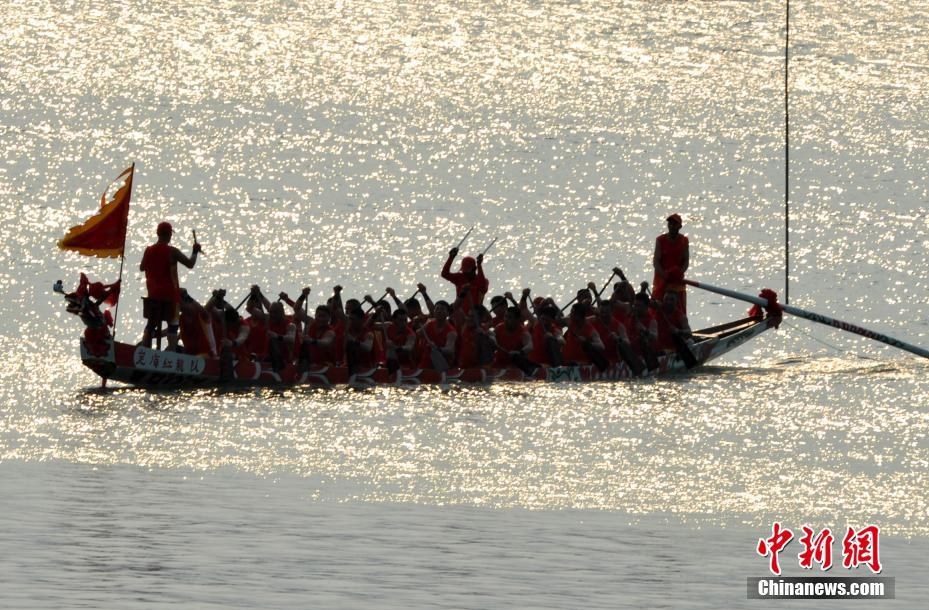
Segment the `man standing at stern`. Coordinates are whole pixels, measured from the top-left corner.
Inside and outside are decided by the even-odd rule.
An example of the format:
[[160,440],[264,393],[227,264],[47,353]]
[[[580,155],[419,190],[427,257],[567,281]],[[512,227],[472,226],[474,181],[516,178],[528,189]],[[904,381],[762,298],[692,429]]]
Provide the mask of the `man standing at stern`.
[[[682,278],[686,274],[689,264],[689,242],[687,237],[680,233],[682,225],[681,217],[676,213],[667,217],[668,232],[657,237],[653,259],[654,275],[652,286],[652,297],[661,303],[668,281],[668,273],[675,268]],[[685,304],[681,301],[680,306],[684,308]],[[681,299],[685,297],[682,292]]]

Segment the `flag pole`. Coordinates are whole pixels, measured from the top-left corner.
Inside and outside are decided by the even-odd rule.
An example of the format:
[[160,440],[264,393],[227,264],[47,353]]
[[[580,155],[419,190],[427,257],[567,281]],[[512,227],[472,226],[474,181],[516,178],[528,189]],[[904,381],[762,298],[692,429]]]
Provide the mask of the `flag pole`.
[[[128,220],[129,206],[127,203],[126,210],[126,229],[124,236],[120,259],[119,275],[118,279],[119,289],[120,293],[114,308],[113,341],[115,346],[118,319],[119,305],[122,295],[123,288],[121,283],[123,272],[125,257],[125,249],[128,232]],[[131,202],[132,187],[133,183],[135,162],[131,165],[129,180],[129,186],[127,196],[129,201]]]

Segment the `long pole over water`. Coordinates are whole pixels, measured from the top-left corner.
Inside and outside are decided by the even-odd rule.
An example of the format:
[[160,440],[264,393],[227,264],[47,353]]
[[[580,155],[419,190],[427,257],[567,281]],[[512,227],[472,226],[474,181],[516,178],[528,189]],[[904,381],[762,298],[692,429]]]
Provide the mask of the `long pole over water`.
[[785,149],[784,201],[785,213],[785,280],[784,299],[785,303],[789,303],[789,273],[790,269],[789,250],[789,152],[789,77],[789,33],[790,11],[790,0],[786,0],[785,31],[785,39],[784,56],[785,60],[784,81]]
[[[925,358],[929,358],[929,351],[918,346],[913,345],[875,331],[813,312],[808,311],[782,303],[783,311],[792,315],[866,337],[901,349]],[[765,307],[769,304],[767,300],[763,298],[726,289],[700,282],[685,279],[686,284],[705,290]]]

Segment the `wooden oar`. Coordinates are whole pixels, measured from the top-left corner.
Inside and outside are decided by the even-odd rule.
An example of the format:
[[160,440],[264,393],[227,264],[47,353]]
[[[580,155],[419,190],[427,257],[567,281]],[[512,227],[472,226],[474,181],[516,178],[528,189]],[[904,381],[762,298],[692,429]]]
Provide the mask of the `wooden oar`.
[[433,367],[437,371],[442,373],[447,372],[450,368],[447,360],[442,352],[425,332],[424,328],[421,324],[420,327],[415,331],[421,333],[428,343],[431,349],[430,355]]
[[612,271],[611,275],[603,286],[600,290],[596,292],[596,300],[598,303],[602,294],[606,289],[609,285],[612,280],[617,274],[616,270]]
[[496,242],[498,238],[496,236],[487,246],[481,254],[481,256],[484,256]]
[[[195,230],[192,230],[192,234],[195,245],[197,243],[197,239],[196,232]],[[202,249],[201,247],[200,254],[205,257],[206,256]]]
[[[781,309],[785,312],[798,317],[849,332],[890,345],[897,348],[929,359],[929,350],[899,340],[890,336],[843,321],[788,305],[780,304]],[[684,279],[686,284],[725,296],[741,300],[764,307],[770,305],[766,299],[714,286],[701,282]]]
[[251,292],[248,293],[240,302],[235,308],[236,311],[238,311],[246,301],[250,298],[251,294]]
[[385,292],[380,298],[375,301],[372,302],[370,307],[364,312],[365,314],[369,313],[376,307],[378,303],[386,298],[389,294],[390,293]]
[[474,226],[472,226],[465,235],[456,247],[455,250],[460,250],[461,247],[473,230]]
[[[615,269],[604,285],[596,294],[598,301],[600,296],[605,289],[616,274]],[[569,307],[579,298],[576,294],[565,306],[560,309],[561,314]]]

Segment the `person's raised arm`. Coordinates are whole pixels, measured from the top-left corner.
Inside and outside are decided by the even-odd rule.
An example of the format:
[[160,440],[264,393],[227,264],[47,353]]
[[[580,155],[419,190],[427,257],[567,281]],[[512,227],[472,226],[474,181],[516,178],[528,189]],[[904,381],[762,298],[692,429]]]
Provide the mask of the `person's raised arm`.
[[386,287],[385,291],[391,298],[398,309],[405,309],[404,303],[397,297],[396,293],[392,287]]
[[334,322],[346,320],[341,294],[342,290],[342,285],[337,285],[333,287],[333,295],[330,300],[331,304],[331,316]]
[[182,253],[179,249],[172,247],[171,250],[174,262],[179,263],[190,269],[194,268],[198,258],[198,255],[201,250],[200,243],[195,242],[193,246],[191,255],[188,257]]
[[421,283],[417,284],[417,286],[421,295],[422,295],[426,304],[427,310],[430,316],[434,316],[434,310],[435,306],[430,296],[428,295],[427,290],[425,285]]
[[458,253],[458,248],[453,248],[449,251],[449,255],[445,263],[441,272],[441,277],[445,279],[450,281],[454,281],[454,277],[451,271],[451,265]]

